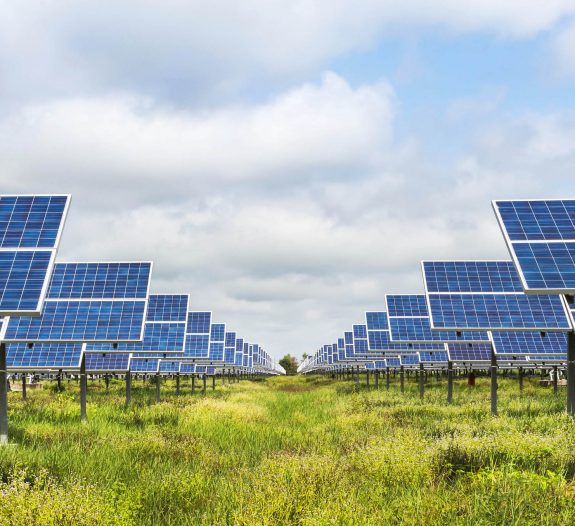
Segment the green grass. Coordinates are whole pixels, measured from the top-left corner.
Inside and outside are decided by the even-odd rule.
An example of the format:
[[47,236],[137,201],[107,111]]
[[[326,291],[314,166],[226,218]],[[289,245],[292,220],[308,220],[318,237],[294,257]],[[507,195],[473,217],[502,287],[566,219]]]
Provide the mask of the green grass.
[[337,382],[320,377],[290,377],[228,385],[206,395],[191,395],[189,386],[176,398],[171,382],[162,385],[163,403],[154,404],[154,387],[134,381],[133,406],[124,408],[123,382],[112,382],[108,393],[102,381],[89,384],[88,424],[80,424],[77,385],[64,383],[65,392],[30,392],[28,401],[22,401],[19,393],[10,393],[10,440],[18,445],[0,448],[0,524],[140,525],[233,524],[243,525],[400,524],[522,524],[575,524],[575,422],[564,414],[564,391],[555,397],[551,389],[538,387],[536,378],[526,379],[523,397],[519,394],[516,380],[500,379],[500,417],[489,415],[489,386],[487,378],[479,378],[475,388],[469,389],[462,378],[456,382],[453,406],[447,406],[445,380],[428,379],[425,402],[419,400],[416,383],[408,380],[404,396],[399,393],[397,378],[389,390],[356,390],[352,382]]

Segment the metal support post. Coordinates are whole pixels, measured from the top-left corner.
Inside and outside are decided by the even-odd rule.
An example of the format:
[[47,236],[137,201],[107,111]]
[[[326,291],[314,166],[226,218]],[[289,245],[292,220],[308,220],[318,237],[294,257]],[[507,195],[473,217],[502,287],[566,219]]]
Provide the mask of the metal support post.
[[125,379],[126,383],[126,406],[130,405],[131,401],[131,395],[132,377],[131,372],[128,370],[126,373]]
[[389,390],[390,386],[390,371],[388,367],[386,367],[386,390]]
[[215,391],[216,385],[216,377],[215,373],[212,377],[212,390]]
[[419,385],[420,399],[423,400],[424,398],[425,381],[424,372],[424,367],[423,363],[420,363],[419,374]]
[[571,416],[575,416],[575,333],[571,331],[568,335],[567,371],[567,413]]
[[179,396],[180,394],[180,374],[178,373],[176,373],[176,396]]
[[8,442],[8,398],[7,394],[8,390],[7,370],[6,361],[6,347],[5,343],[0,343],[0,445],[6,445]]
[[26,374],[23,374],[22,377],[22,396],[23,400],[26,400],[27,396],[26,387],[27,389],[26,382]]
[[404,369],[404,365],[400,366],[400,391],[403,395],[404,391],[404,374],[405,376]]
[[495,352],[492,347],[491,354],[491,364],[490,368],[491,380],[491,412],[492,416],[497,416],[498,413],[497,408],[497,387],[498,389],[497,380],[497,365]]
[[559,367],[555,366],[553,368],[553,390],[555,395],[559,394],[558,393],[558,368]]
[[524,394],[523,393],[524,382],[522,381],[524,380],[523,375],[523,368],[519,366],[518,373],[519,387],[520,395]]
[[453,363],[450,361],[448,361],[447,368],[447,401],[450,405],[452,403],[453,395]]
[[157,372],[155,377],[156,383],[155,381],[156,387],[155,391],[156,393],[156,401],[158,404],[161,400],[160,389],[160,374],[161,373]]
[[[85,365],[85,353],[82,356],[80,367],[80,399],[81,419],[82,423],[87,421],[87,407],[86,409],[87,401],[87,377]],[[60,378],[60,375],[57,377]]]
[[203,383],[202,394],[205,395],[206,393],[206,388],[207,378],[206,374],[203,374],[202,379],[203,379]]

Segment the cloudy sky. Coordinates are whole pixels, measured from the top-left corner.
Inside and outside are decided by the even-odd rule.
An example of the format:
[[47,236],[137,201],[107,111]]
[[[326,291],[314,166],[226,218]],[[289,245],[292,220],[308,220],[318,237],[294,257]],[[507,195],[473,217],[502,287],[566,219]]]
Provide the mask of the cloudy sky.
[[64,260],[154,260],[154,292],[190,292],[194,310],[213,310],[215,317],[276,356],[313,351],[363,319],[364,310],[382,308],[385,293],[421,293],[420,259],[428,258],[491,258],[508,257],[489,203],[492,198],[575,196],[575,0],[289,0],[149,0],[23,1],[0,0],[0,176],[3,192],[62,192],[74,194],[60,256]]

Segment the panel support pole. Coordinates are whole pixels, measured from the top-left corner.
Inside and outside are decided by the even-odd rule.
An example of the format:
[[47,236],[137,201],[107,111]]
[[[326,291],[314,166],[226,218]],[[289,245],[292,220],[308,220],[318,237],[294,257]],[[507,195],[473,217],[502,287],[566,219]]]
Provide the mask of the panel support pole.
[[7,394],[8,390],[7,383],[6,347],[5,343],[0,343],[0,445],[4,445],[8,444],[8,398]]
[[212,390],[215,391],[216,385],[216,377],[215,373],[212,377]]
[[156,403],[160,403],[161,399],[160,388],[160,374],[161,373],[157,372],[155,377],[156,383],[155,381],[156,386],[155,384]]
[[131,395],[132,377],[131,372],[132,371],[128,370],[125,377],[126,383],[126,406],[129,406],[131,402]]
[[448,404],[451,404],[453,399],[453,365],[452,361],[448,361],[447,368],[447,400]]
[[575,332],[571,331],[568,335],[567,371],[567,413],[571,416],[575,416]]
[[368,391],[370,388],[370,374],[369,370],[366,369],[366,384]]
[[27,396],[26,387],[26,376],[25,372],[22,376],[22,399],[25,400],[26,400]]
[[386,390],[389,390],[390,386],[390,371],[388,367],[386,367]]
[[[81,359],[80,368],[80,400],[81,418],[81,422],[87,422],[87,407],[86,409],[87,401],[87,377],[85,363],[85,354],[83,354]],[[60,380],[60,373],[58,377]]]
[[203,383],[202,394],[205,395],[206,393],[206,389],[207,377],[205,373],[204,373],[202,377],[203,381]]
[[523,393],[524,381],[523,372],[523,368],[519,366],[518,373],[519,387],[520,395],[524,394]]
[[420,399],[422,400],[424,399],[425,381],[424,371],[424,367],[423,363],[420,363],[419,372],[419,385]]
[[176,395],[179,396],[180,394],[180,374],[178,373],[176,373]]
[[192,395],[195,394],[195,379],[196,379],[194,374],[192,374],[191,377],[191,389]]
[[558,393],[558,367],[555,365],[553,368],[553,390],[555,395],[559,394]]
[[403,395],[404,391],[404,375],[405,375],[404,371],[404,367],[402,364],[400,367],[400,391]]
[[378,390],[379,390],[379,377],[380,373],[379,371],[375,371],[375,389]]
[[493,347],[491,350],[491,364],[490,368],[491,382],[491,412],[492,416],[498,416],[497,403],[498,402],[497,395],[497,391],[498,387],[497,382],[497,364],[496,357]]

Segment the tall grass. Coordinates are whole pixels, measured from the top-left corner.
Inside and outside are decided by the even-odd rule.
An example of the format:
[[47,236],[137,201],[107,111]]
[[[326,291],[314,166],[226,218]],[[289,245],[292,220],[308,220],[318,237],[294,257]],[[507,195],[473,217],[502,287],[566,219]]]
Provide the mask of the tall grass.
[[446,406],[446,382],[429,379],[424,402],[419,400],[416,383],[407,381],[405,395],[400,394],[396,380],[389,391],[357,389],[352,382],[337,382],[321,377],[289,377],[221,386],[216,391],[192,396],[187,386],[177,398],[172,381],[162,385],[163,401],[155,405],[153,386],[134,382],[132,405],[126,409],[122,382],[112,382],[108,392],[100,381],[89,384],[88,423],[79,423],[79,394],[75,383],[65,384],[65,392],[31,392],[24,402],[17,393],[10,393],[11,440],[17,444],[0,449],[0,524],[95,524],[141,525],[232,524],[244,525],[393,524],[575,524],[575,422],[564,414],[564,393],[554,397],[552,390],[539,387],[535,378],[527,378],[522,396],[514,379],[500,379],[500,417],[489,416],[488,380],[480,377],[475,388],[468,388],[463,380],[456,381],[453,406]]

